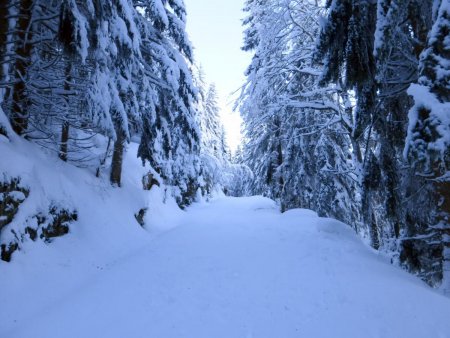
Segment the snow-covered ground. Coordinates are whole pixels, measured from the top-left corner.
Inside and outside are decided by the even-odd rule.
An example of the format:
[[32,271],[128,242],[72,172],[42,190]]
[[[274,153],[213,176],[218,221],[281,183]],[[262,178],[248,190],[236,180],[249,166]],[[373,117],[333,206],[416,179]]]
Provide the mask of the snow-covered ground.
[[450,337],[450,300],[430,289],[419,280],[392,266],[367,248],[345,225],[332,220],[318,218],[312,211],[294,210],[280,215],[272,201],[260,197],[244,198],[222,198],[194,205],[176,221],[181,225],[157,236],[147,236],[137,245],[129,242],[129,253],[119,252],[108,258],[92,256],[88,246],[79,241],[71,241],[70,237],[57,241],[37,255],[19,255],[13,263],[0,265],[0,337],[58,338],[63,337],[240,337],[244,338],[255,337]]
[[[10,161],[0,161],[0,170],[5,174],[22,176],[22,182],[30,188],[30,195],[23,204],[14,221],[17,225],[33,212],[45,209],[50,201],[57,201],[77,209],[80,219],[71,225],[69,234],[46,245],[41,241],[23,243],[21,251],[14,253],[11,264],[0,261],[0,338],[86,338],[95,337],[210,338],[367,337],[450,338],[450,300],[428,287],[418,279],[395,267],[364,245],[348,226],[329,219],[318,218],[312,211],[293,210],[280,214],[273,201],[260,197],[238,198],[217,197],[209,202],[199,202],[182,212],[161,188],[143,192],[140,179],[146,171],[135,156],[136,145],[131,144],[125,160],[123,188],[111,188],[106,177],[95,178],[92,172],[65,164],[19,138],[11,142],[0,138],[0,153]],[[145,228],[140,227],[133,215],[142,207],[148,207]]]

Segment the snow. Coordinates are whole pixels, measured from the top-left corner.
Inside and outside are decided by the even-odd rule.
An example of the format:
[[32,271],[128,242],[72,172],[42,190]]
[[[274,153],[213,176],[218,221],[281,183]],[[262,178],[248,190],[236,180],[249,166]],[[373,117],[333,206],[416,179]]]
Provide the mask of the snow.
[[[30,191],[14,221],[21,222],[25,217],[55,201],[78,210],[79,220],[70,225],[70,233],[49,243],[26,241],[21,251],[14,253],[11,263],[0,262],[0,337],[31,338],[74,337],[178,337],[284,337],[396,337],[450,337],[450,300],[412,276],[392,265],[384,258],[364,245],[348,226],[331,219],[319,218],[314,211],[297,209],[280,214],[274,201],[261,197],[232,198],[221,195],[196,203],[185,211],[179,209],[165,187],[155,187],[150,191],[141,190],[141,178],[148,170],[136,156],[137,144],[130,144],[124,160],[123,188],[111,188],[106,177],[97,178],[86,169],[79,169],[62,162],[20,138],[15,138],[10,142],[0,142],[0,153],[10,161],[0,161],[0,172],[19,175]],[[133,215],[143,208],[147,208],[144,228],[138,224]]]
[[[141,233],[146,244],[127,242],[126,251],[109,252],[107,257],[99,257],[83,236],[83,231],[78,231],[69,238],[60,240],[49,246],[37,245],[26,255],[19,255],[13,264],[0,264],[1,282],[0,336],[7,337],[245,337],[450,337],[450,300],[427,288],[422,282],[392,266],[365,247],[348,227],[336,221],[318,218],[313,212],[299,210],[280,214],[272,201],[261,197],[241,198],[222,197],[207,203],[196,204],[177,221],[181,225],[154,238]],[[96,241],[115,246],[127,238],[107,238],[97,237]],[[164,223],[173,224],[174,219],[164,219]]]
[[13,191],[8,193],[9,197],[13,199],[15,201],[21,201],[25,200],[26,197],[25,197],[24,193],[23,193],[19,191]]
[[408,116],[409,120],[408,133],[406,141],[406,145],[404,151],[405,158],[414,142],[414,136],[416,136],[414,130],[416,127],[419,116],[418,112],[420,108],[424,107],[430,110],[430,117],[431,125],[435,127],[437,134],[436,139],[428,142],[427,147],[430,150],[440,153],[443,159],[445,153],[450,146],[450,102],[441,103],[434,94],[430,92],[430,88],[426,86],[418,84],[411,84],[408,90],[408,94],[412,96],[415,100],[415,105],[410,110]]
[[88,56],[88,50],[90,46],[88,38],[88,23],[86,19],[80,12],[75,1],[71,1],[70,6],[73,14],[76,18],[74,22],[75,35],[79,40],[77,45],[77,49],[80,56],[83,64],[84,64]]
[[169,24],[169,22],[166,11],[166,8],[161,1],[162,0],[155,0],[151,1],[150,9],[154,12],[153,14],[166,28]]
[[[7,117],[6,116],[2,108],[0,106],[0,142],[5,141],[6,141],[6,137],[2,134],[10,135],[14,133],[12,130]],[[4,101],[3,100],[3,94],[0,90],[0,102]]]

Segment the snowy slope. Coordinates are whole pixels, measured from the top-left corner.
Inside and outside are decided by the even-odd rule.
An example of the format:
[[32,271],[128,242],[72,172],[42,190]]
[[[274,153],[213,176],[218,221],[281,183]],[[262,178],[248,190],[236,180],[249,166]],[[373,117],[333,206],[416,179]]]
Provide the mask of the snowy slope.
[[280,215],[272,201],[261,197],[241,198],[220,197],[209,203],[199,203],[174,218],[160,214],[154,225],[179,226],[154,237],[141,230],[138,242],[127,242],[127,250],[106,251],[105,255],[97,256],[101,250],[91,250],[94,243],[114,246],[128,237],[108,238],[90,238],[80,230],[44,248],[35,248],[16,257],[13,264],[0,263],[0,337],[50,338],[55,337],[153,337],[238,338],[261,337],[394,337],[450,337],[450,300],[430,289],[416,278],[394,267],[363,245],[347,226],[332,220],[319,218],[311,211],[296,209]]

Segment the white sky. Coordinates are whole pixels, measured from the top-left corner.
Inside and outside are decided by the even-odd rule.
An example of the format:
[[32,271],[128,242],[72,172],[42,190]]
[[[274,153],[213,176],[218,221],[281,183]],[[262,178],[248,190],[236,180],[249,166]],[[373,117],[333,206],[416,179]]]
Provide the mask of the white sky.
[[227,133],[227,137],[230,148],[234,151],[241,140],[240,130],[241,120],[238,112],[232,112],[234,99],[229,95],[241,87],[245,79],[243,74],[250,62],[251,55],[240,50],[243,39],[241,20],[245,15],[242,11],[244,0],[185,0],[187,12],[187,31],[194,46],[195,60],[203,66],[207,81],[215,83],[219,93],[221,112],[222,119]]

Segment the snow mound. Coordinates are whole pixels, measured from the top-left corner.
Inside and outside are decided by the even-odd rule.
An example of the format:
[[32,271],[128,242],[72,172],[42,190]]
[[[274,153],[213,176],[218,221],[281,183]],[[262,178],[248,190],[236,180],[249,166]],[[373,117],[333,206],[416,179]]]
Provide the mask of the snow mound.
[[[18,178],[21,185],[29,191],[29,195],[25,199],[22,192],[11,192],[8,196],[18,198],[22,201],[12,222],[2,229],[0,241],[7,244],[20,234],[25,240],[20,245],[20,250],[12,255],[13,265],[17,262],[38,261],[52,252],[57,245],[65,251],[72,250],[73,256],[69,260],[80,260],[105,263],[113,257],[128,252],[131,247],[144,246],[153,234],[165,231],[177,226],[177,220],[173,215],[182,213],[166,187],[143,191],[142,178],[149,170],[137,157],[137,144],[131,142],[124,157],[122,188],[115,188],[110,185],[107,172],[97,179],[93,170],[78,168],[62,161],[54,153],[47,153],[37,146],[20,138],[12,137],[11,141],[5,139],[0,142],[0,154],[9,161],[0,161],[0,179],[7,180]],[[51,207],[72,210],[77,213],[77,220],[71,223],[69,232],[66,236],[52,240],[53,243],[42,245],[26,238],[24,226],[29,224],[35,215],[46,215]],[[144,230],[139,224],[135,216],[141,210],[146,210]],[[78,254],[78,252],[83,250],[84,254]]]
[[307,209],[292,209],[283,213],[284,216],[287,217],[309,218],[314,218],[318,217],[317,213],[311,210]]

